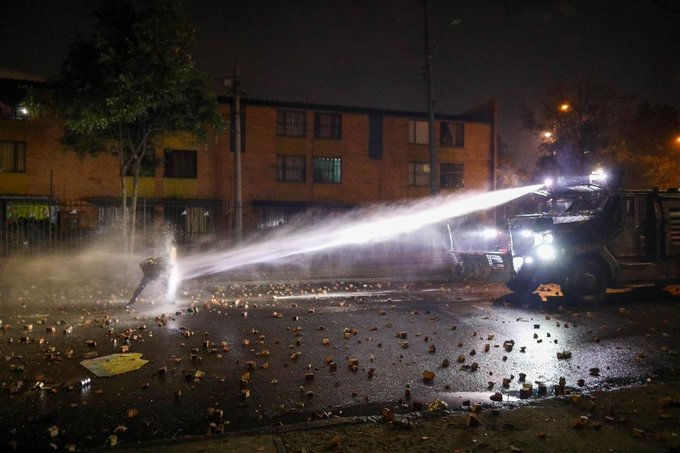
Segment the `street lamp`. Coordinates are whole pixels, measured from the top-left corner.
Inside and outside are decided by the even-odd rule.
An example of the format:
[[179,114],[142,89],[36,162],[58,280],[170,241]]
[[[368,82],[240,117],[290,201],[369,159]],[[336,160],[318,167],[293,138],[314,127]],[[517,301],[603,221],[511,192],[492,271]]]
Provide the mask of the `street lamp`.
[[568,112],[570,109],[571,111],[571,105],[567,102],[562,102],[564,103],[560,104],[559,109],[562,112]]
[[424,36],[425,58],[425,74],[427,103],[428,123],[428,141],[430,174],[430,183],[431,193],[433,196],[437,194],[438,188],[437,178],[438,178],[434,123],[435,123],[434,101],[432,97],[431,66],[432,68],[432,52],[439,42],[447,29],[460,24],[463,20],[455,18],[450,21],[435,41],[434,45],[430,47],[427,0],[423,0],[424,20]]

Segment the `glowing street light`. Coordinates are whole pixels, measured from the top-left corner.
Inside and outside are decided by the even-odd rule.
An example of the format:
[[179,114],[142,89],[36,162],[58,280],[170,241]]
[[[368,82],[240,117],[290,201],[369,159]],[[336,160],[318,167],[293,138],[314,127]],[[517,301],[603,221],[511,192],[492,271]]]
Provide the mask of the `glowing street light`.
[[571,106],[569,103],[565,102],[564,101],[561,105],[560,103],[559,110],[562,112],[568,112],[570,109],[571,111]]
[[553,137],[553,133],[549,131],[544,131],[542,134],[543,138],[547,140],[551,139]]

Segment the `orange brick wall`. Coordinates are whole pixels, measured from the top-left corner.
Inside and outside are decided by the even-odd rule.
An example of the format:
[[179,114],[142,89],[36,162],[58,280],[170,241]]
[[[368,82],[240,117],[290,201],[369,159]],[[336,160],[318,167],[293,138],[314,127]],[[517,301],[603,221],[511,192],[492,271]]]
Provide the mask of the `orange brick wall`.
[[[26,143],[26,173],[0,173],[0,195],[49,196],[62,200],[82,200],[92,197],[116,197],[120,195],[119,163],[117,157],[104,152],[95,158],[91,157],[80,158],[72,152],[65,152],[59,142],[62,132],[58,124],[53,121],[41,119],[28,121],[22,120],[0,120],[0,141],[20,141]],[[218,151],[207,144],[198,143],[195,139],[187,134],[176,134],[163,140],[156,148],[156,157],[161,159],[165,148],[197,150],[198,179],[164,179],[162,166],[156,168],[155,177],[142,178],[140,182],[139,197],[168,197],[214,199],[218,195],[215,189],[216,173],[215,159]],[[127,178],[129,195],[132,187],[132,178]]]
[[64,153],[60,144],[61,130],[57,122],[46,120],[23,121],[15,120],[0,120],[0,140],[21,141],[26,142],[26,172],[23,176],[25,183],[19,190],[10,181],[9,188],[6,181],[12,176],[22,176],[21,174],[0,174],[0,195],[50,196],[66,200],[75,200],[87,197],[114,196],[119,193],[119,181],[117,177],[117,160],[109,155],[103,155],[95,159],[88,157],[80,159],[73,153]]
[[[408,161],[429,162],[428,145],[408,144],[408,116],[383,116],[383,159],[373,160],[368,158],[369,114],[361,112],[342,112],[342,140],[313,139],[314,110],[306,110],[307,134],[304,138],[276,137],[277,105],[245,105],[245,131],[246,150],[242,155],[242,197],[245,208],[254,200],[337,202],[354,204],[390,201],[428,196],[431,188],[408,186]],[[52,196],[64,200],[80,200],[92,197],[117,197],[120,193],[117,158],[106,153],[96,158],[79,159],[73,153],[64,153],[59,143],[61,131],[57,123],[46,120],[0,120],[0,140],[26,141],[27,169],[25,174],[0,173],[0,195]],[[186,134],[176,134],[163,140],[156,150],[156,158],[162,158],[164,148],[197,150],[198,179],[164,179],[162,166],[156,169],[155,177],[142,179],[139,196],[159,198],[187,198],[220,200],[225,208],[233,208],[234,154],[230,148],[230,133],[226,132],[212,135],[207,143],[199,143]],[[437,147],[439,162],[465,163],[465,190],[489,190],[490,183],[491,126],[483,123],[465,122],[465,147]],[[277,154],[306,155],[307,175],[305,183],[276,182],[276,158]],[[314,156],[337,157],[342,158],[342,182],[338,184],[313,184],[313,160]],[[229,106],[222,104],[222,113],[228,118]],[[437,119],[435,137],[439,138],[439,123]]]
[[[314,111],[306,111],[307,132],[306,137],[276,137],[276,107],[248,105],[246,109],[246,150],[242,155],[242,196],[245,205],[252,200],[314,201],[319,202],[329,201],[355,204],[423,197],[430,194],[430,188],[408,186],[408,161],[429,162],[428,145],[408,144],[408,117],[385,116],[383,127],[383,159],[374,160],[368,159],[369,115],[360,113],[342,113],[342,140],[313,139]],[[445,148],[438,146],[438,162],[465,163],[465,189],[489,190],[490,184],[490,162],[491,138],[489,125],[478,123],[465,123],[465,147]],[[276,158],[277,154],[305,155],[307,164],[306,183],[276,182]],[[342,182],[338,184],[325,184],[313,183],[313,160],[315,156],[342,158]],[[233,153],[229,152],[229,139],[225,139],[227,161],[224,166],[227,180],[233,179]],[[231,198],[232,184],[223,184],[224,198]]]

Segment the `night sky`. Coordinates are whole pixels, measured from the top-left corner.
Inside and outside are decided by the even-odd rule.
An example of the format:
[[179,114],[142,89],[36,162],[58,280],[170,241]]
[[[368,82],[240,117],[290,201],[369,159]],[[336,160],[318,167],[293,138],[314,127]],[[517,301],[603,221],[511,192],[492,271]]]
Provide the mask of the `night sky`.
[[[499,111],[499,133],[503,140],[527,159],[536,158],[535,143],[521,128],[521,105],[533,106],[549,86],[586,77],[614,84],[624,92],[654,103],[680,106],[680,0],[551,0],[541,1],[483,0],[428,0],[431,43],[440,38],[433,52],[433,91],[439,113],[458,113],[490,99],[497,99]],[[421,0],[297,0],[263,1],[185,0],[182,10],[198,32],[191,50],[198,67],[218,80],[232,74],[234,63],[240,63],[243,86],[246,96],[270,99],[425,111],[423,8]],[[0,2],[0,75],[11,75],[11,71],[40,76],[55,75],[75,32],[90,32],[92,23],[84,0],[33,0]],[[447,24],[454,18],[463,20],[459,25],[447,29]]]

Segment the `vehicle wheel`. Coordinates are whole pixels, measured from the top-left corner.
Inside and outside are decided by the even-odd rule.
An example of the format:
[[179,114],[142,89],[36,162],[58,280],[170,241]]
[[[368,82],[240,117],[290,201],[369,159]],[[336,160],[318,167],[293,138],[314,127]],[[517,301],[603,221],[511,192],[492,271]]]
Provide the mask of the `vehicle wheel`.
[[512,279],[505,283],[508,288],[513,292],[519,294],[530,294],[536,289],[538,285],[530,279],[518,277],[514,276]]
[[603,267],[599,264],[592,261],[585,261],[583,262],[577,262],[571,267],[564,285],[562,285],[562,291],[566,297],[570,298],[583,302],[597,302],[603,299],[606,293],[607,285],[606,273]]

